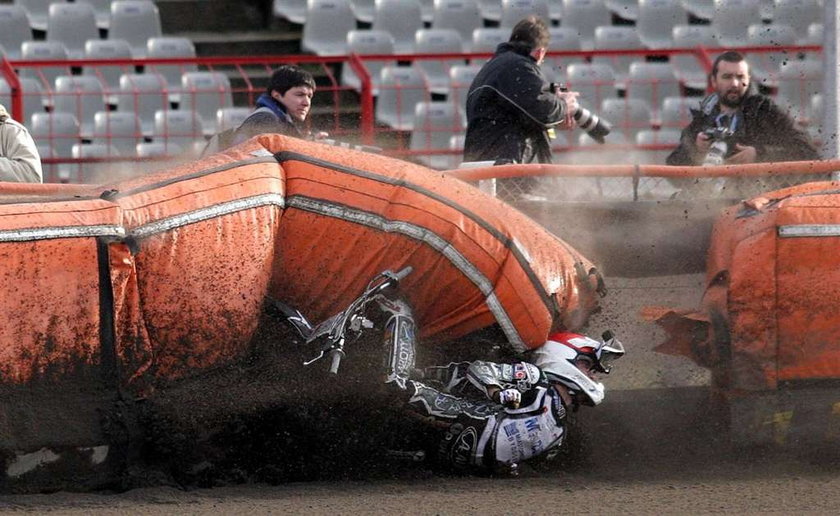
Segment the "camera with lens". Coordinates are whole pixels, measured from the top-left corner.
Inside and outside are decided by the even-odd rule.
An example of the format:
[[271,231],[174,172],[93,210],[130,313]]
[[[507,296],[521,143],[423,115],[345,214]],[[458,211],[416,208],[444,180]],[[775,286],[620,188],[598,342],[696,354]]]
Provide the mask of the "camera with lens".
[[[612,128],[610,123],[589,110],[579,105],[575,112],[571,115],[579,127],[583,130],[592,138],[601,144],[605,143],[605,137],[611,132]],[[569,91],[564,84],[559,84],[551,82],[550,87],[550,91],[555,94],[559,92]]]
[[728,127],[718,127],[706,128],[702,133],[709,138],[711,142],[709,150],[703,162],[703,166],[709,166],[722,165],[729,150],[730,138],[734,135],[734,131]]

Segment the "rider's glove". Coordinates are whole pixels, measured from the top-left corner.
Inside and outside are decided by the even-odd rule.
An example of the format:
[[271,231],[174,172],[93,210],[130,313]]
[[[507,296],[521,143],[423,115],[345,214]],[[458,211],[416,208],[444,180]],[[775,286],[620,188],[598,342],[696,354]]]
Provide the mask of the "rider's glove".
[[521,394],[519,390],[515,389],[506,389],[499,392],[499,403],[504,406],[512,408],[518,408],[520,404],[521,400]]

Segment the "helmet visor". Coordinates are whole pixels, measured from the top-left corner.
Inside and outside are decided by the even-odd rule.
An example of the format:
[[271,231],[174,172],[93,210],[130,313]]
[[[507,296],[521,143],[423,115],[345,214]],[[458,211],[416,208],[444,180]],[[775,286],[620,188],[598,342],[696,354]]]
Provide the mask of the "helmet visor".
[[613,362],[622,357],[625,353],[623,344],[614,337],[611,337],[603,342],[596,351],[596,354],[598,361],[595,367],[598,371],[607,374],[611,371]]

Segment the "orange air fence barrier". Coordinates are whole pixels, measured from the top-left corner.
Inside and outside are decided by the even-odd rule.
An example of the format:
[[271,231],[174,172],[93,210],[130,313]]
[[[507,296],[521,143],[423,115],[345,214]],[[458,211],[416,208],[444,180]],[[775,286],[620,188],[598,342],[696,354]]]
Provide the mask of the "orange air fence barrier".
[[99,375],[107,382],[141,391],[163,382],[197,374],[243,356],[256,329],[266,294],[296,306],[315,323],[329,316],[352,300],[376,272],[412,265],[415,271],[402,284],[402,290],[416,309],[419,326],[427,342],[453,338],[498,323],[515,351],[540,346],[554,328],[579,329],[597,304],[598,271],[579,253],[513,208],[448,175],[394,159],[275,135],[264,135],[206,159],[115,184],[97,185],[0,185],[0,257],[3,283],[0,309],[0,384],[29,384],[81,375]]
[[658,347],[660,351],[688,356],[712,370],[717,388],[734,391],[775,389],[779,383],[840,378],[840,346],[837,342],[837,329],[840,325],[840,313],[836,301],[840,295],[840,182],[815,182],[775,191],[726,209],[715,224],[707,262],[706,291],[700,308],[695,310],[648,309],[644,315],[667,329],[669,339]]

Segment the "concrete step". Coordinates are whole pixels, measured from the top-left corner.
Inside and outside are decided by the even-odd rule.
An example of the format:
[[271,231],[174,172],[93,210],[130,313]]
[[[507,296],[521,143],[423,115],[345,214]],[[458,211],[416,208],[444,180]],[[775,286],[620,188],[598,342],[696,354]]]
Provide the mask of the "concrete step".
[[163,33],[167,34],[191,31],[213,31],[222,32],[267,29],[272,25],[271,0],[156,0],[159,9]]
[[301,53],[300,44],[301,32],[266,30],[253,30],[222,32],[216,32],[209,30],[172,33],[171,36],[185,37],[193,41],[198,57],[204,57],[234,55],[244,56],[263,55],[292,55]]

